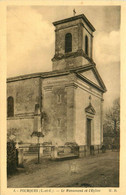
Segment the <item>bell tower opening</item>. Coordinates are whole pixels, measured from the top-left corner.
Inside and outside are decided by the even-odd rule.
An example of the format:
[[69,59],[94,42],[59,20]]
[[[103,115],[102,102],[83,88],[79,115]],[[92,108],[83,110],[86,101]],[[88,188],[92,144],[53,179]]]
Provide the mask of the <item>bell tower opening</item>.
[[88,20],[84,14],[79,15],[69,18],[65,19],[54,22],[53,24],[55,27],[55,54],[52,60],[53,64],[53,70],[62,70],[69,69],[74,67],[78,67],[86,65],[90,63],[94,63],[92,57],[92,47],[93,37],[93,33],[95,29],[91,23]]
[[85,52],[88,56],[88,38],[86,34],[85,39]]
[[65,53],[71,52],[72,50],[72,37],[71,33],[67,33],[65,36]]

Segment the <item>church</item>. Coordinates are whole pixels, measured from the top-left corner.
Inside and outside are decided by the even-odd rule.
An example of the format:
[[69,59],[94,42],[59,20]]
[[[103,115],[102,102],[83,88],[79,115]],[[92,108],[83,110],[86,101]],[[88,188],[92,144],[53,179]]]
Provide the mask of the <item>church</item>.
[[48,72],[43,72],[13,77],[7,79],[7,127],[8,131],[15,131],[17,140],[24,143],[31,143],[32,139],[31,134],[37,131],[42,132],[44,136],[43,139],[44,142],[50,142],[53,144],[58,143],[59,145],[63,145],[68,142],[72,142],[78,144],[79,146],[84,145],[88,146],[95,145],[101,146],[103,142],[103,95],[106,91],[106,87],[99,74],[92,57],[93,43],[93,32],[96,30],[83,13],[72,17],[53,22],[55,29],[55,53],[52,59],[52,71]]

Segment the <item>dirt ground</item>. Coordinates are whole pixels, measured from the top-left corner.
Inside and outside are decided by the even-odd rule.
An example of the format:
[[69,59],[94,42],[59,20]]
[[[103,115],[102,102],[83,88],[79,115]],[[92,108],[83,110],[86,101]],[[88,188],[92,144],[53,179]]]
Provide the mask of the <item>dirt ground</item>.
[[8,177],[8,181],[7,183],[9,188],[26,188],[53,187],[118,187],[119,185],[119,153],[114,151],[107,151],[109,152],[98,154],[98,155],[75,159],[71,160],[59,161],[53,161],[46,159],[41,159],[41,164],[36,164],[37,160],[34,160],[30,162],[25,165],[25,168],[20,169],[15,175],[11,176]]

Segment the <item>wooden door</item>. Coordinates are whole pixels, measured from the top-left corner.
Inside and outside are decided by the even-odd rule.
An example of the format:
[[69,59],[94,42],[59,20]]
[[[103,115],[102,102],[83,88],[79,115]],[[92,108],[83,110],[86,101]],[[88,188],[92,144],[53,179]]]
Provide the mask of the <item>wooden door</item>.
[[87,119],[87,146],[90,146],[91,144],[91,119]]

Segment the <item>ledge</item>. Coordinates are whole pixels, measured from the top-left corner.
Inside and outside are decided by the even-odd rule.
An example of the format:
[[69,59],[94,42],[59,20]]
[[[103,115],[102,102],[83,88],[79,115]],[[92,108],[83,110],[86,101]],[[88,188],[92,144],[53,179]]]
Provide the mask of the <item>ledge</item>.
[[53,58],[52,57],[52,61],[55,61],[69,58],[70,57],[79,57],[79,56],[83,57],[89,61],[90,63],[95,64],[93,60],[93,59],[86,55],[82,49],[79,50],[75,52],[71,52],[63,54],[55,54]]

